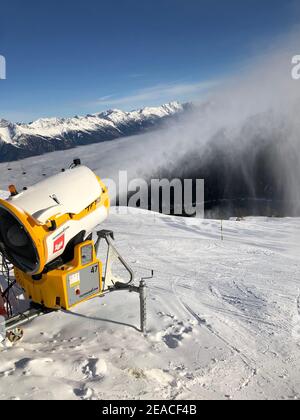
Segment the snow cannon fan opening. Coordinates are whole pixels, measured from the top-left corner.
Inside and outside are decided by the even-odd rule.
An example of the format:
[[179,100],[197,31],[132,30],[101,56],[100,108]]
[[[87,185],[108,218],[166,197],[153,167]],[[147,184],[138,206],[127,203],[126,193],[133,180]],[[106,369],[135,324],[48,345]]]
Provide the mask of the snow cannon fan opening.
[[24,289],[28,299],[34,303],[50,309],[69,308],[103,292],[102,264],[97,258],[95,245],[92,239],[92,230],[107,218],[110,205],[108,190],[101,180],[88,168],[80,164],[80,160],[75,160],[71,168],[56,175],[48,178],[18,193],[14,185],[9,187],[11,195],[7,200],[0,199],[0,250],[5,260],[13,265],[16,282]]

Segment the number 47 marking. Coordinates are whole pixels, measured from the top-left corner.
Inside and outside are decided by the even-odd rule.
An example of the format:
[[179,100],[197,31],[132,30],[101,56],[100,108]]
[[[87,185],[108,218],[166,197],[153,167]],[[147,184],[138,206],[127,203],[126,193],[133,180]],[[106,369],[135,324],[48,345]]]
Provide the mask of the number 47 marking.
[[97,273],[98,271],[98,265],[94,266],[91,268],[91,273]]

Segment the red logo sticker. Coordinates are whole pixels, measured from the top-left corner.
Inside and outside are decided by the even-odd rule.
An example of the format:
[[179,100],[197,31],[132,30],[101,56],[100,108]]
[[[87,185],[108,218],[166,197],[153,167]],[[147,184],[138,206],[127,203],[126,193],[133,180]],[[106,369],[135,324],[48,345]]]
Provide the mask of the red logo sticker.
[[54,241],[53,248],[53,253],[57,253],[58,252],[62,249],[64,248],[65,240],[65,234],[62,234],[61,236]]

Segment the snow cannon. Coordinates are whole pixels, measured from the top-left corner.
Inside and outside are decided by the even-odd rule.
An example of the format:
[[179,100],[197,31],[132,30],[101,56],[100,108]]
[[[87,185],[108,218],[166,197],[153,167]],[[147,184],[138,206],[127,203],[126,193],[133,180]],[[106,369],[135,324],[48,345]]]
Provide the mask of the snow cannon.
[[9,186],[10,196],[7,200],[0,199],[0,251],[2,258],[13,265],[16,282],[23,288],[28,299],[35,304],[51,309],[67,309],[81,302],[101,294],[103,289],[102,280],[102,263],[97,259],[95,244],[92,239],[92,233],[95,227],[103,222],[108,216],[110,201],[107,188],[96,174],[76,159],[69,169],[61,172],[19,192],[14,185]]

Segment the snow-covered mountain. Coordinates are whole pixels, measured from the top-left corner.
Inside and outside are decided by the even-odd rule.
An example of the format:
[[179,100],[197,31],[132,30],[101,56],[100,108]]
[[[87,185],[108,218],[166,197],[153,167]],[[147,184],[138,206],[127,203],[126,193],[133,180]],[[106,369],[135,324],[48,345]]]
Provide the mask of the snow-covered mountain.
[[105,141],[141,133],[147,130],[159,127],[162,122],[182,112],[186,108],[177,102],[174,102],[158,107],[149,107],[134,111],[126,112],[116,109],[109,110],[104,112],[82,116],[76,116],[72,118],[46,118],[35,121],[28,124],[13,123],[3,119],[0,120],[0,162],[6,161],[10,161],[51,151],[67,149],[79,145],[83,145]]

